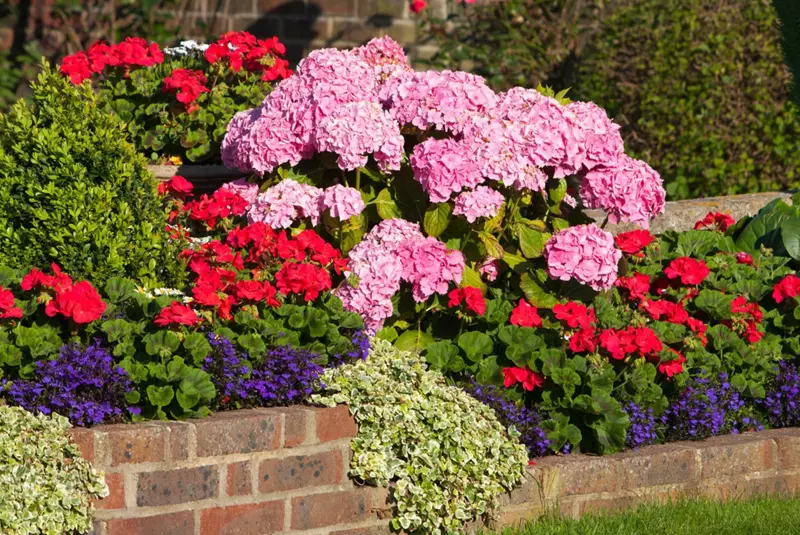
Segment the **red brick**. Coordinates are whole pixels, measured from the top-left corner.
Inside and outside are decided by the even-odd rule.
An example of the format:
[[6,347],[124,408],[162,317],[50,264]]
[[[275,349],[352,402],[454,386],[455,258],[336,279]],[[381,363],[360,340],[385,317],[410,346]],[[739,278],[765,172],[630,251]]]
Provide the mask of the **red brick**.
[[109,496],[103,499],[94,501],[95,508],[103,510],[122,509],[125,507],[124,484],[124,475],[120,473],[105,474],[105,481],[109,488]]
[[355,436],[357,432],[357,426],[354,418],[350,415],[349,408],[345,405],[338,405],[338,407],[318,409],[315,412],[316,424],[316,432],[319,442],[326,442],[344,438],[351,438]]
[[357,522],[367,520],[371,517],[375,499],[370,488],[363,487],[357,490],[319,494],[293,498],[291,506],[292,515],[291,528],[296,530],[311,529]]
[[193,429],[193,425],[188,423],[176,422],[169,422],[169,443],[171,460],[174,462],[188,460],[190,456],[190,442]]
[[598,457],[576,454],[566,456],[556,457],[546,457],[538,461],[533,472],[538,479],[544,479],[540,482],[547,490],[552,484],[552,489],[557,495],[564,496],[617,491],[620,486],[620,463],[609,457]]
[[356,14],[356,5],[355,7],[356,0],[315,0],[315,2],[319,7],[321,14],[326,15],[352,15]]
[[251,472],[251,466],[249,461],[229,464],[227,468],[227,494],[230,496],[237,496],[248,495],[252,493]]
[[200,535],[268,535],[283,531],[284,523],[284,501],[272,501],[263,503],[207,509],[201,512]]
[[650,447],[634,452],[624,453],[615,457],[621,463],[621,474],[624,478],[623,488],[631,490],[663,485],[680,484],[689,481],[696,481],[699,476],[699,466],[694,450],[682,446],[664,445]]
[[721,437],[715,437],[695,445],[700,454],[702,469],[701,478],[704,480],[771,470],[775,469],[775,443],[771,440],[755,436],[733,435]]
[[199,457],[235,454],[244,454],[278,449],[281,443],[280,428],[280,415],[278,411],[270,411],[247,410],[218,414],[196,422],[197,453]]
[[794,428],[786,428],[788,429],[773,430],[763,433],[758,435],[775,441],[777,447],[778,470],[791,470],[800,468],[800,429]]
[[112,466],[127,464],[151,462],[164,462],[165,456],[166,428],[162,426],[146,425],[147,424],[131,425],[122,424],[109,426],[103,429],[107,434],[107,438],[111,453],[111,462]]
[[259,468],[259,489],[261,493],[278,492],[301,488],[333,484],[341,482],[344,476],[342,454],[338,451],[331,451],[309,456],[297,456],[280,459],[271,459],[263,461]]
[[310,410],[303,408],[289,408],[281,410],[284,414],[284,435],[283,439],[285,448],[292,448],[306,443],[308,436],[309,423],[314,413]]
[[158,506],[192,502],[216,497],[218,493],[218,472],[215,466],[200,467],[142,473],[138,475],[137,496],[137,505],[141,507],[148,506]]
[[82,428],[71,428],[69,431],[72,441],[78,448],[82,457],[90,462],[94,461],[94,432],[88,429]]
[[192,511],[184,511],[184,512],[165,514],[133,519],[116,519],[107,521],[107,531],[108,535],[194,535],[194,519]]

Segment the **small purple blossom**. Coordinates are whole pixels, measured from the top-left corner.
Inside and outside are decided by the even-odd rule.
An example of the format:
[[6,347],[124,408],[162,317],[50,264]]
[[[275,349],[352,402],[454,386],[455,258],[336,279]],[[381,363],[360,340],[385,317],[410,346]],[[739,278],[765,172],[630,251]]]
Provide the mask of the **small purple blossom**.
[[637,404],[630,402],[622,409],[630,418],[630,426],[627,432],[626,441],[626,446],[634,449],[655,443],[657,441],[656,424],[652,408],[649,408],[645,411]]
[[343,354],[336,353],[328,359],[328,367],[338,367],[343,364],[357,360],[366,361],[371,345],[368,333],[363,330],[355,330],[352,335],[351,339],[353,347],[351,350]]
[[55,412],[66,417],[75,425],[88,426],[122,420],[126,413],[139,415],[140,409],[129,404],[124,397],[134,389],[132,383],[125,369],[115,365],[113,355],[96,340],[86,348],[78,344],[64,345],[55,359],[36,362],[33,376],[28,380],[13,381],[8,389],[8,397],[16,404],[32,412],[48,415]]
[[756,402],[763,408],[767,415],[767,420],[770,426],[775,428],[800,426],[800,374],[796,365],[783,361],[779,365],[776,377],[768,387],[765,398]]

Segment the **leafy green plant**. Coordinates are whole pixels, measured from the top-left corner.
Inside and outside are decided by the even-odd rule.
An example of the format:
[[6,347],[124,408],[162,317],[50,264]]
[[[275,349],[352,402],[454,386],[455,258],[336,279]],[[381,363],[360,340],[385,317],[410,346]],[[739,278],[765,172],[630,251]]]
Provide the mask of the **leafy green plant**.
[[765,206],[754,216],[746,216],[729,229],[727,233],[734,241],[735,247],[739,250],[754,254],[760,254],[767,249],[771,255],[789,257],[795,261],[800,261],[800,194],[794,194],[791,205],[782,199],[776,199]]
[[105,497],[109,492],[103,477],[94,470],[88,461],[82,459],[76,446],[71,443],[67,430],[70,426],[67,420],[59,415],[37,416],[15,407],[0,406],[0,477],[3,493],[0,503],[0,530],[9,535],[66,534],[86,533],[92,529],[93,509],[91,500]]
[[508,433],[503,429],[492,410],[472,398],[459,388],[448,385],[440,373],[428,370],[420,357],[398,350],[385,341],[377,341],[367,360],[328,371],[323,380],[327,388],[311,400],[330,406],[347,402],[359,425],[358,435],[351,444],[354,452],[349,475],[370,484],[385,486],[391,482],[396,511],[391,526],[412,533],[439,534],[460,532],[463,523],[490,512],[500,494],[513,489],[522,479],[527,459],[525,448],[517,442],[513,429]]
[[800,121],[797,108],[790,102],[790,77],[781,53],[777,16],[770,2],[760,0],[730,1],[705,0],[688,3],[677,0],[626,0],[615,3],[610,15],[602,20],[602,28],[581,59],[572,91],[578,99],[595,101],[622,125],[627,148],[662,173],[668,194],[674,199],[786,189],[798,183],[797,171],[800,156]]
[[793,76],[793,96],[795,105],[800,107],[800,82],[797,81],[800,76],[800,6],[791,0],[773,0],[773,4],[780,19],[780,25],[782,34],[784,55],[787,65]]
[[162,282],[175,287],[184,279],[184,267],[177,255],[181,246],[180,240],[169,241],[163,231],[167,221],[166,211],[157,195],[155,179],[147,170],[145,161],[126,140],[119,120],[98,107],[96,97],[89,88],[71,85],[68,80],[45,65],[34,90],[33,103],[18,102],[7,115],[0,117],[0,263],[17,268],[44,267],[55,261],[74,276],[102,285],[112,276],[129,276],[151,284]]

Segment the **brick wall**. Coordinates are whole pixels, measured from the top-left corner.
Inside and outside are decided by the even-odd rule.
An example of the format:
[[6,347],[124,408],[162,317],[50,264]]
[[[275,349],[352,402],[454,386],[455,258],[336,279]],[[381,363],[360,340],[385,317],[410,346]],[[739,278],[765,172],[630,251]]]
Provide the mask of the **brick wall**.
[[[111,496],[96,503],[97,513],[94,535],[388,535],[389,506],[385,489],[354,485],[346,476],[350,460],[349,440],[356,434],[356,425],[345,406],[332,409],[312,408],[265,409],[222,413],[203,420],[104,426],[91,429],[72,429],[73,436],[84,455],[105,473]],[[797,493],[800,489],[800,428],[722,437],[696,443],[676,443],[603,457],[577,455],[544,458],[528,470],[525,484],[502,499],[502,508],[490,527],[513,525],[541,516],[545,511],[555,509],[571,517],[591,511],[624,509],[643,502],[687,496],[707,496],[718,500],[764,493],[779,494]]]

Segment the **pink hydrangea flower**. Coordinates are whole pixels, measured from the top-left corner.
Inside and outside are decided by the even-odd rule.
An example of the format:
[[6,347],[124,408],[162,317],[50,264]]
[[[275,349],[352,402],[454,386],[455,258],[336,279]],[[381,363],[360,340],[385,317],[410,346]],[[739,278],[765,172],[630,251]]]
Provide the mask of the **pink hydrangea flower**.
[[332,152],[338,155],[337,163],[342,170],[354,170],[367,164],[368,156],[373,154],[381,170],[397,170],[401,168],[404,141],[397,123],[376,103],[363,101],[340,105],[330,112],[319,124],[316,130],[316,140],[317,150],[321,152]]
[[463,215],[469,223],[474,223],[477,219],[482,217],[489,218],[493,217],[497,214],[505,199],[502,193],[486,186],[478,186],[474,190],[463,192],[456,197],[453,212],[454,215]]
[[360,47],[353,49],[354,54],[361,57],[373,68],[373,72],[377,75],[379,79],[384,80],[397,73],[403,72],[407,72],[412,70],[402,46],[388,36],[378,38],[374,38],[366,44]]
[[420,225],[400,218],[393,218],[391,219],[383,220],[368,233],[365,239],[382,245],[393,251],[403,242],[407,240],[422,240],[424,236],[420,229]]
[[648,228],[650,220],[664,212],[666,195],[660,175],[643,161],[633,159],[623,154],[616,161],[610,162],[608,166],[597,167],[586,174],[580,190],[581,199],[586,207],[603,209],[607,213],[610,223],[629,222]]
[[590,170],[596,167],[618,159],[624,153],[623,141],[619,132],[620,126],[612,122],[604,110],[592,102],[580,102],[576,101],[567,105],[564,115],[571,127],[571,135],[569,139],[575,144],[576,150],[568,150],[569,158],[560,165],[557,173],[561,176],[575,174],[583,170]]
[[256,201],[250,208],[247,215],[250,223],[262,222],[275,229],[289,228],[295,220],[310,218],[312,225],[316,225],[320,222],[321,201],[324,194],[322,190],[313,186],[299,183],[291,179],[286,179],[258,195]]
[[255,109],[242,111],[235,114],[228,125],[226,134],[221,145],[221,153],[223,164],[230,169],[237,169],[247,173],[253,170],[250,161],[250,153],[249,148],[246,144],[242,143],[243,138],[247,135],[254,120],[260,116],[261,112],[260,107]]
[[545,245],[545,257],[547,264],[547,272],[551,278],[567,281],[573,279],[598,291],[605,290],[612,287],[617,278],[617,266],[623,252],[615,248],[613,235],[592,224],[575,226],[555,234]]
[[353,216],[360,214],[366,207],[360,192],[356,189],[337,184],[324,190],[323,205],[330,210],[331,216],[340,220],[346,220]]
[[257,184],[253,184],[244,179],[240,179],[224,184],[221,189],[233,192],[238,195],[251,205],[255,202],[259,192],[259,187]]
[[[287,163],[294,165],[313,154],[313,148],[306,143],[304,137],[298,134],[291,122],[278,113],[262,111],[258,118],[254,120],[249,129],[239,142],[241,146],[239,150],[247,152],[249,169],[260,174],[269,174],[277,167]],[[241,164],[238,169],[243,170]]]
[[430,71],[418,72],[410,71],[399,73],[388,79],[381,89],[379,96],[385,107],[401,125],[410,124],[422,130],[432,127],[455,134],[460,132],[472,114],[483,114],[495,106],[496,96],[481,77],[464,72],[442,71]]
[[433,237],[427,237],[422,240],[408,240],[402,243],[396,250],[397,256],[401,259],[403,267],[403,280],[412,283],[412,295],[417,302],[423,302],[435,293],[447,294],[450,283],[460,284],[465,266],[465,260],[463,254],[457,250],[448,250],[444,243]]
[[473,155],[468,144],[458,142],[450,138],[440,140],[431,138],[417,145],[410,159],[415,179],[420,183],[432,202],[437,203],[446,202],[453,193],[457,193],[465,189],[474,188],[483,181],[480,169],[473,159]]
[[495,281],[499,273],[499,262],[492,257],[488,257],[479,265],[478,271],[484,278],[490,282]]

